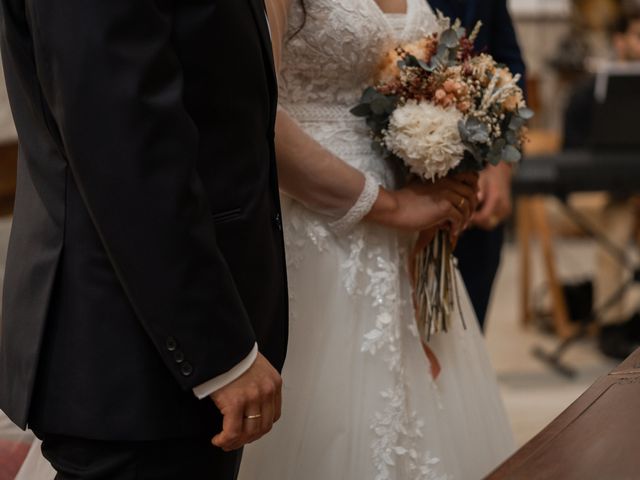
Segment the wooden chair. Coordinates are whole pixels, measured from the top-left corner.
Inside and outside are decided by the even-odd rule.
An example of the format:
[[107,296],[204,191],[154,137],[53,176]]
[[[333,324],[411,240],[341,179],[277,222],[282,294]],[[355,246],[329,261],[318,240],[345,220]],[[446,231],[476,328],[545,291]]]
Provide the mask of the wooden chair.
[[[570,338],[576,334],[577,328],[570,320],[565,296],[556,269],[556,261],[553,236],[545,205],[545,196],[518,197],[516,204],[516,232],[520,255],[520,284],[521,320],[524,325],[529,325],[533,318],[530,296],[531,292],[531,242],[535,237],[539,240],[543,258],[545,276],[551,293],[553,325],[558,336],[563,339]],[[560,145],[560,136],[554,132],[532,130],[529,134],[530,142],[526,145],[525,154],[532,155],[558,152]]]

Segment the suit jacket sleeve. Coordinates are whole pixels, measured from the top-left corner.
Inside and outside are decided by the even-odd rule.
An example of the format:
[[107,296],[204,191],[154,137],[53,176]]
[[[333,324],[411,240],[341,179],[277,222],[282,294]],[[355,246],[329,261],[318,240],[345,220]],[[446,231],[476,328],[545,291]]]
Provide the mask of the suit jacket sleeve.
[[[121,284],[147,335],[182,388],[188,390],[231,369],[251,352],[256,339],[226,262],[217,246],[212,213],[196,168],[199,131],[183,104],[183,72],[172,42],[173,2],[159,0],[34,0],[27,2],[27,14],[34,41],[34,55],[42,89],[44,107],[52,113],[51,130],[68,165]],[[211,59],[215,58],[215,45],[202,45]]]
[[491,30],[489,34],[489,51],[497,61],[508,66],[512,73],[522,75],[519,84],[526,94],[526,81],[525,77],[526,73],[525,65],[517,38],[512,19],[507,6],[507,0],[491,0],[493,3],[493,20],[490,25]]

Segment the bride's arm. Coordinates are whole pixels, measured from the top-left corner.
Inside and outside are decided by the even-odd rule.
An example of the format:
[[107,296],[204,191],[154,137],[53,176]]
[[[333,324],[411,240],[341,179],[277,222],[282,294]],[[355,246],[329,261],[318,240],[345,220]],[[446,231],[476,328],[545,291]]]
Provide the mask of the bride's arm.
[[336,218],[343,216],[357,200],[365,186],[365,177],[362,172],[344,162],[323,147],[306,133],[288,114],[284,109],[279,108],[276,123],[276,149],[281,192],[299,201],[312,210]]
[[363,219],[395,228],[409,230],[423,230],[445,222],[451,222],[455,231],[462,229],[475,209],[476,201],[475,174],[466,174],[432,183],[417,182],[397,191],[389,191],[378,185],[373,178],[346,163],[323,147],[306,133],[283,109],[279,109],[276,124],[276,152],[281,191],[300,202],[310,209],[335,218],[331,225],[339,234]]
[[[334,218],[333,225],[339,232],[364,219],[400,229],[421,230],[449,221],[457,231],[462,228],[475,208],[476,197],[475,186],[466,185],[475,183],[475,175],[466,175],[458,179],[448,179],[430,184],[414,184],[404,189],[393,192],[378,186],[371,177],[346,163],[323,147],[302,129],[283,108],[279,108],[276,123],[276,151],[281,190],[310,209]],[[271,27],[275,64],[279,67],[287,26],[288,10],[293,0],[267,0],[266,4]]]

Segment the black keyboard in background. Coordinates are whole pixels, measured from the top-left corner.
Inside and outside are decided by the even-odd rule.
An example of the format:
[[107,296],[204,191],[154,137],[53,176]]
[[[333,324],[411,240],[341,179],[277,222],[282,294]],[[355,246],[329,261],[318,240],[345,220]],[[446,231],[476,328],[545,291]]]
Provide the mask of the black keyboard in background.
[[568,151],[550,155],[543,155],[528,157],[517,168],[514,174],[512,188],[515,195],[522,195],[545,194],[562,196],[575,192],[604,191],[622,195],[640,193],[640,151],[622,152]]

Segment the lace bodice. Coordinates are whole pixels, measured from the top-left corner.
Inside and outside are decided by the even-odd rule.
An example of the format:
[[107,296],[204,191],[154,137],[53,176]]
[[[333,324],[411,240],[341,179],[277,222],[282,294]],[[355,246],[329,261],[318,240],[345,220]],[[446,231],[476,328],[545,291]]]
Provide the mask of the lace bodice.
[[[390,17],[382,12],[375,0],[304,0],[307,12],[305,21],[302,8],[298,0],[294,0],[291,7],[288,30],[282,53],[282,69],[280,77],[281,93],[281,103],[286,107],[312,103],[330,106],[352,107],[364,88],[370,82],[383,53],[403,41],[408,41],[435,30],[435,17],[425,0],[407,0],[407,11],[404,31],[399,32],[393,26]],[[304,20],[304,27],[297,32]]]
[[385,17],[390,25],[394,34],[396,38],[402,38],[404,32],[407,25],[407,18],[406,14],[400,13],[386,13]]
[[436,30],[436,17],[425,0],[407,0],[407,15],[386,15],[374,0],[305,0],[306,21],[299,0],[293,0],[289,12],[287,32],[282,47],[282,67],[280,73],[280,104],[318,143],[344,161],[363,172],[369,172],[384,186],[393,186],[393,174],[385,163],[372,151],[368,129],[362,119],[353,116],[349,111],[358,101],[364,88],[372,83],[383,56],[401,42],[411,41]]

